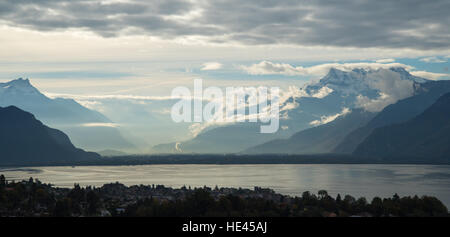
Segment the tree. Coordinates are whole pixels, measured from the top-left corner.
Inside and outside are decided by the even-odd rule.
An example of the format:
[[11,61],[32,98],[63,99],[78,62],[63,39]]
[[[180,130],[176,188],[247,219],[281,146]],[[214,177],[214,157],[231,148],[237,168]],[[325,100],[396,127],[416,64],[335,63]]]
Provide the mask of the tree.
[[93,191],[92,190],[88,192],[86,196],[86,200],[88,205],[88,213],[91,215],[95,214],[100,206],[100,199],[98,195]]
[[338,203],[339,203],[343,200],[342,199],[340,195],[341,194],[337,194],[336,201]]
[[356,209],[359,213],[360,212],[364,211],[367,205],[367,201],[365,197],[360,197],[356,202]]
[[399,195],[396,193],[393,195],[393,201],[399,201],[400,199]]
[[355,198],[350,195],[345,195],[344,200],[345,202],[351,204],[355,202],[357,200]]
[[382,199],[378,197],[374,197],[371,203],[371,208],[372,212],[375,216],[379,216],[383,215],[383,203]]
[[4,175],[2,175],[4,174],[0,175],[0,188],[4,188],[6,185],[6,180]]
[[328,194],[326,190],[319,190],[318,193],[320,199],[322,199],[328,196]]
[[71,212],[71,202],[70,198],[64,198],[62,199],[61,199],[56,202],[53,214],[55,216],[62,217],[66,216],[70,216]]
[[309,191],[306,191],[302,193],[302,199],[307,200],[311,197],[311,196]]

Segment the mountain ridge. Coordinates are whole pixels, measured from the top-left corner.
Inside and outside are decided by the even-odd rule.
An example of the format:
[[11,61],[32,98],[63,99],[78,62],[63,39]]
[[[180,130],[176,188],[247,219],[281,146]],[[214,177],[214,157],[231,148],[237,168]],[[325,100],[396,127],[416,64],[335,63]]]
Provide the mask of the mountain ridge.
[[387,106],[380,112],[365,126],[357,129],[349,133],[337,147],[332,151],[336,153],[352,153],[361,142],[376,128],[396,123],[401,123],[406,121],[421,113],[430,106],[441,96],[447,92],[450,92],[450,81],[428,81],[416,89],[416,93],[414,96],[406,98],[395,103]]
[[[32,85],[29,79],[19,78],[8,82],[0,83],[0,106],[9,106],[13,105],[31,113],[46,124],[59,129],[68,134],[71,138],[72,142],[78,146],[90,150],[98,150],[115,148],[120,149],[131,149],[135,147],[123,137],[117,128],[93,127],[86,128],[82,125],[90,123],[112,123],[107,117],[96,111],[87,108],[72,99],[58,98],[48,98]],[[107,136],[102,133],[108,132]]]
[[278,139],[286,139],[295,133],[312,127],[311,122],[319,120],[323,117],[336,116],[345,108],[352,109],[361,107],[359,99],[361,94],[367,101],[376,100],[382,96],[381,92],[385,90],[393,95],[385,103],[392,103],[399,99],[413,95],[415,88],[429,81],[423,78],[413,76],[403,68],[380,69],[376,70],[354,69],[350,71],[344,71],[333,68],[326,75],[317,82],[306,85],[299,94],[288,98],[280,107],[281,109],[289,103],[299,105],[287,111],[283,111],[280,121],[280,128],[288,128],[285,130],[281,129],[276,133],[267,135],[258,133],[260,124],[241,123],[231,124],[210,129],[187,141],[156,145],[152,149],[159,153],[172,153],[176,143],[183,152],[193,153],[237,153],[254,146]]
[[373,132],[358,145],[353,154],[357,156],[367,157],[390,158],[397,157],[401,158],[406,157],[412,157],[433,159],[433,158],[450,160],[450,147],[447,145],[450,144],[450,92],[443,95],[434,103],[423,112],[408,121],[401,123],[393,124],[381,127],[375,128]]
[[48,127],[34,117],[34,115],[15,106],[9,106],[4,108],[0,106],[0,146],[2,147],[0,151],[1,156],[0,161],[1,165],[40,164],[48,162],[69,162],[90,160],[94,160],[100,158],[98,154],[91,152],[87,152],[74,146],[71,142],[68,136],[59,130]]
[[355,109],[347,114],[341,115],[331,122],[321,125],[303,130],[296,133],[287,139],[274,140],[248,149],[241,153],[248,154],[311,154],[330,153],[341,140],[351,131],[364,125],[374,117],[376,113],[368,112],[361,109]]

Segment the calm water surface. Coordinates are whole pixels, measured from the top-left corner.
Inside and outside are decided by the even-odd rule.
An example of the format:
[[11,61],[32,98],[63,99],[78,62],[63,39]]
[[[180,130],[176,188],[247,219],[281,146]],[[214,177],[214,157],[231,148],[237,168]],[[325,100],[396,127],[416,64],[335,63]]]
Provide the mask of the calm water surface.
[[325,189],[332,195],[341,194],[349,194],[355,197],[365,196],[369,201],[375,196],[390,197],[395,193],[401,195],[432,195],[443,201],[446,206],[450,208],[450,166],[416,165],[337,165],[317,164],[305,165],[157,165],[123,166],[36,167],[30,168],[0,168],[0,173],[4,174],[7,179],[27,179],[31,176],[47,183],[51,183],[60,187],[73,187],[74,182],[84,186],[89,185],[98,187],[106,183],[118,181],[127,185],[144,184],[161,184],[172,187],[180,187],[184,185],[194,187],[208,186],[253,188],[254,186],[267,187],[283,194],[292,195],[300,195],[305,191],[317,192],[318,190]]

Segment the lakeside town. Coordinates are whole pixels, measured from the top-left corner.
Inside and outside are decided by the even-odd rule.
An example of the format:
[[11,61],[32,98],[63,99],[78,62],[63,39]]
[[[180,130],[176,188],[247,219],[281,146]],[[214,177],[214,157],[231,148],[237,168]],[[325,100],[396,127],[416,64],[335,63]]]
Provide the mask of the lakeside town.
[[309,217],[356,217],[401,216],[449,216],[448,210],[442,202],[436,198],[428,196],[400,197],[396,194],[389,198],[374,197],[370,202],[363,197],[357,199],[349,195],[332,197],[324,189],[315,194],[306,191],[299,198],[280,194],[270,189],[258,187],[253,189],[214,187],[193,188],[189,187],[173,188],[160,185],[139,185],[127,186],[117,182],[104,185],[100,187],[82,187],[75,183],[73,188],[61,188],[48,184],[43,183],[36,179],[17,181],[6,180],[4,175],[0,175],[0,217],[16,217],[20,216],[31,217],[61,216],[80,217],[92,216],[107,217],[138,216],[179,216],[183,217],[194,216],[237,216],[258,217],[262,216]]

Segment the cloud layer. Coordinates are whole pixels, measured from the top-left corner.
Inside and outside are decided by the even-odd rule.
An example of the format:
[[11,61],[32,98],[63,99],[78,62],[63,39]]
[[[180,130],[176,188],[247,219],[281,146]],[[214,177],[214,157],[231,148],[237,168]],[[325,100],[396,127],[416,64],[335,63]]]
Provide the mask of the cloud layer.
[[221,69],[223,65],[221,63],[215,62],[208,62],[203,64],[202,63],[202,68],[199,70],[205,71],[212,70],[216,70]]
[[437,57],[426,57],[421,59],[420,60],[420,61],[428,63],[444,63],[448,61]]
[[388,69],[394,67],[400,67],[405,69],[415,76],[422,77],[427,79],[436,80],[442,77],[448,76],[448,74],[423,71],[415,71],[414,67],[409,65],[393,62],[389,63],[371,62],[349,63],[330,63],[320,64],[308,67],[296,66],[284,63],[276,63],[268,61],[261,61],[261,62],[253,64],[249,66],[240,66],[240,68],[250,75],[273,75],[296,76],[318,76],[320,77],[326,75],[331,68],[333,68],[344,71],[350,71],[354,69],[376,70],[381,69]]
[[435,49],[447,49],[450,45],[450,13],[450,2],[446,0],[425,1],[417,0],[396,0],[365,1],[357,0],[333,1],[323,0],[309,1],[305,0],[295,1],[249,0],[245,1],[231,0],[207,0],[123,1],[99,1],[77,0],[66,1],[46,0],[35,1],[19,0],[6,0],[0,2],[0,23],[42,31],[64,31],[70,29],[82,29],[107,37],[122,35],[146,35],[165,39],[188,38],[195,38],[205,42],[215,43],[262,44],[311,45],[368,48],[366,47],[391,48],[409,48],[422,50]]
[[320,120],[314,120],[310,122],[310,125],[314,126],[318,126],[324,124],[334,121],[335,119],[339,117],[347,114],[351,112],[352,111],[348,108],[344,107],[341,112],[334,115],[326,116],[321,116]]

